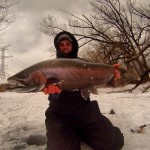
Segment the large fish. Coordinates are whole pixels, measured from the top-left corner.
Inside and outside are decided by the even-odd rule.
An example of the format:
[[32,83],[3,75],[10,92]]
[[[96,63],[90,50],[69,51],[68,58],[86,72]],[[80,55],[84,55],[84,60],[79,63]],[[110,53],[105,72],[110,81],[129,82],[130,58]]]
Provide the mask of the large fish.
[[97,92],[95,87],[106,84],[111,81],[114,77],[114,69],[115,69],[113,65],[109,65],[97,63],[93,63],[89,62],[79,59],[64,59],[58,58],[60,59],[52,59],[40,62],[27,68],[20,72],[8,78],[9,87],[8,89],[9,91],[24,92],[35,92],[42,91],[44,87],[50,84],[53,84],[58,85],[61,90],[70,90],[81,89],[83,97],[86,98],[89,92],[94,93],[96,94]]

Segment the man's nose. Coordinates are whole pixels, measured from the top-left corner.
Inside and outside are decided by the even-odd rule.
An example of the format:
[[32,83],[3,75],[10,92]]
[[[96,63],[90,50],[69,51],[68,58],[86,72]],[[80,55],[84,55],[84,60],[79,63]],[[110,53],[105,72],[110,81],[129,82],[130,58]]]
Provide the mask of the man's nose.
[[64,45],[64,49],[67,49],[67,47],[68,46]]

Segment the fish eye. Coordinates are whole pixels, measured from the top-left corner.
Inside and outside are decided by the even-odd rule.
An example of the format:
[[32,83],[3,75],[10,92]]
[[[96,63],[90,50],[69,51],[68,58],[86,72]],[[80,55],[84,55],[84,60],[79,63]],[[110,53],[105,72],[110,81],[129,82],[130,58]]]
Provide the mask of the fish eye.
[[18,78],[23,79],[25,79],[29,76],[26,74],[21,74],[23,75],[19,75]]

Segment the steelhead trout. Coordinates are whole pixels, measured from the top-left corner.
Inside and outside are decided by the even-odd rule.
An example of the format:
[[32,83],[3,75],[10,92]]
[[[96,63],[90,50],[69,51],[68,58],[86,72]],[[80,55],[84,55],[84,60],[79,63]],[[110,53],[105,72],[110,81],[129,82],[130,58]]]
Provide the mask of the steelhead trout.
[[91,92],[96,94],[96,90],[92,90],[96,87],[106,84],[115,77],[114,71],[115,69],[113,65],[109,65],[97,63],[93,63],[89,62],[79,59],[66,59],[60,58],[58,59],[52,59],[40,62],[31,66],[16,74],[12,76],[7,79],[9,86],[8,90],[10,91],[23,92],[37,92],[42,91],[44,87],[50,84],[54,84],[58,86],[62,90],[70,90],[81,89],[83,97],[86,97],[87,93]]

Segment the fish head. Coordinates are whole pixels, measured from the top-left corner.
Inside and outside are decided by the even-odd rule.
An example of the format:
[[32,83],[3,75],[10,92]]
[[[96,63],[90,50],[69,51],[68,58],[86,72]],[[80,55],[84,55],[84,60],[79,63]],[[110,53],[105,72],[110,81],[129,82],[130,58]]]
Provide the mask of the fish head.
[[25,92],[36,92],[42,90],[42,87],[43,89],[46,82],[46,78],[42,71],[38,70],[32,71],[24,70],[26,71],[22,71],[12,76],[7,79],[9,86],[8,91]]
[[23,73],[18,73],[12,76],[7,79],[7,82],[12,85],[26,85],[30,84],[27,82],[30,75],[31,74]]

